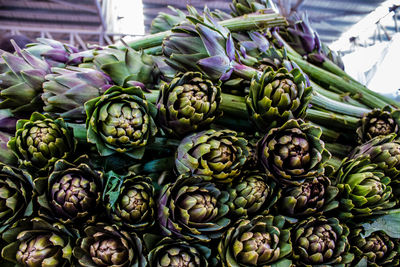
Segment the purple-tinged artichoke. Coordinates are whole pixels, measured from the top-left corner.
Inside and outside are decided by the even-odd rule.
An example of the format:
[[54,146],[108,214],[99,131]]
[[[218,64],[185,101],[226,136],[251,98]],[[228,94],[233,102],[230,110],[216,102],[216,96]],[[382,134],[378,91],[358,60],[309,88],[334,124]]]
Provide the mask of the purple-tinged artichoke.
[[152,184],[151,178],[137,175],[130,173],[125,176],[119,176],[111,171],[108,175],[108,179],[107,186],[104,193],[105,203],[106,209],[114,224],[135,231],[141,231],[149,228],[154,225],[156,214],[156,203],[154,199],[155,190]]
[[121,230],[116,225],[107,225],[102,223],[98,223],[94,225],[87,226],[84,230],[84,235],[78,239],[77,244],[73,250],[73,254],[77,262],[79,262],[80,266],[99,266],[103,267],[110,266],[143,267],[147,265],[147,262],[144,256],[142,241],[134,232],[128,232]]
[[221,93],[220,82],[216,83],[204,78],[202,74],[198,72],[188,72],[183,74],[179,74],[168,84],[162,85],[157,103],[158,112],[157,116],[159,124],[167,134],[180,137],[199,130],[203,129],[211,124],[211,123],[223,113],[219,109],[219,105],[221,101]]
[[173,236],[193,241],[209,242],[212,240],[220,238],[229,225],[231,221],[227,215],[229,211],[228,203],[229,197],[228,192],[219,190],[213,183],[205,181],[198,177],[190,177],[180,176],[175,183],[165,185],[160,194],[158,212],[158,220],[163,233],[168,236]]
[[239,175],[249,156],[249,149],[247,140],[241,137],[238,137],[236,132],[229,130],[222,130],[218,131],[212,130],[207,130],[197,133],[191,134],[183,139],[177,149],[175,164],[177,171],[181,174],[189,173],[196,175],[205,176],[205,178],[217,183],[230,183],[233,179]]
[[288,228],[287,222],[283,216],[271,216],[273,215],[263,216],[260,215],[250,220],[241,219],[225,233],[218,246],[219,258],[223,267],[236,266],[240,267],[251,266],[291,266],[291,261],[289,258],[292,252],[292,246],[290,238],[290,228]]
[[323,164],[330,158],[330,153],[325,149],[325,145],[320,139],[322,132],[320,128],[311,125],[301,120],[289,120],[284,125],[279,128],[273,128],[258,142],[258,157],[259,161],[268,174],[284,185],[292,184],[297,185],[301,184],[307,177],[312,177],[323,173],[324,169]]

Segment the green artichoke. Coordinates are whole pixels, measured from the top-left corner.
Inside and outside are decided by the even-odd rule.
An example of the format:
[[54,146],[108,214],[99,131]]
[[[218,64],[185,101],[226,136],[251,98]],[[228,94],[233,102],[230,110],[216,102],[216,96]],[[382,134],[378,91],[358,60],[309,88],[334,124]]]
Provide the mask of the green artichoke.
[[189,177],[181,176],[175,183],[165,185],[160,193],[158,213],[158,220],[161,228],[166,236],[174,236],[188,240],[192,240],[204,242],[208,242],[214,239],[220,238],[224,231],[229,225],[231,221],[227,216],[229,209],[228,204],[229,196],[227,192],[219,190],[214,184],[206,181],[198,177]]
[[111,266],[142,267],[146,266],[147,262],[143,254],[143,247],[141,239],[133,232],[129,233],[121,230],[115,225],[106,225],[102,223],[98,223],[93,226],[88,226],[84,229],[85,235],[78,239],[77,244],[73,250],[73,254],[76,260],[82,266]]
[[374,212],[390,209],[396,205],[393,198],[392,189],[389,185],[391,181],[377,165],[371,163],[367,156],[354,159],[344,159],[341,166],[335,174],[333,178],[340,192],[338,196],[339,202],[339,218],[346,220],[349,219],[374,215]]
[[73,58],[72,54],[80,52],[76,47],[51,39],[41,38],[37,38],[38,43],[27,44],[25,48],[28,52],[37,57],[44,60],[52,67],[58,67],[63,68],[69,65],[77,65],[81,63],[82,58]]
[[207,259],[208,259],[211,253],[210,249],[206,247],[199,244],[190,244],[187,242],[182,240],[165,237],[156,245],[156,247],[149,252],[148,257],[149,267],[179,267],[183,266],[198,267],[207,267],[208,263]]
[[239,175],[249,156],[249,149],[247,140],[241,137],[237,137],[237,133],[230,130],[222,130],[218,131],[212,130],[208,130],[192,134],[183,139],[177,149],[175,164],[177,171],[181,174],[190,173],[194,175],[199,175],[218,183],[230,183],[233,179]]
[[400,117],[400,110],[393,110],[390,106],[386,106],[383,110],[377,109],[372,110],[372,111],[364,116],[360,121],[360,125],[357,129],[357,133],[360,143],[364,143],[378,136],[383,136],[395,133],[395,134],[399,133]]
[[86,115],[84,108],[84,103],[92,99],[100,96],[108,89],[112,86],[110,78],[102,72],[93,69],[70,67],[65,69],[59,68],[52,68],[52,74],[46,75],[46,81],[43,85],[44,92],[41,97],[45,104],[44,111],[49,112],[67,119],[81,121],[85,121]]
[[2,238],[9,244],[2,249],[2,258],[20,267],[25,266],[33,267],[44,266],[58,266],[63,267],[72,266],[71,261],[73,241],[73,238],[63,225],[59,224],[51,224],[37,217],[32,219],[27,218],[19,221],[3,234]]
[[230,6],[232,11],[231,15],[235,17],[245,15],[251,13],[259,12],[269,8],[273,8],[273,4],[269,1],[271,0],[233,0],[231,5]]
[[221,240],[218,246],[218,251],[220,260],[223,267],[234,266],[291,266],[291,261],[288,259],[292,252],[292,246],[290,238],[290,229],[287,227],[285,218],[282,216],[271,216],[273,215],[263,216],[260,215],[250,220],[241,219],[233,227],[229,228]]
[[7,52],[0,52],[0,109],[10,108],[13,113],[24,115],[41,109],[43,105],[40,96],[42,92],[42,84],[45,80],[45,75],[50,73],[50,66],[44,61],[34,56],[26,50],[22,50],[12,41],[16,51],[16,54],[12,54]]
[[133,87],[125,88],[113,86],[102,95],[85,103],[85,108],[87,116],[86,124],[87,130],[87,141],[96,145],[98,151],[101,156],[108,156],[117,153],[123,153],[133,158],[140,158],[143,156],[146,144],[150,143],[157,132],[157,128],[153,120],[152,107],[146,100],[140,87]]
[[331,185],[330,179],[325,176],[321,175],[319,176],[307,178],[303,183],[298,186],[289,186],[282,191],[282,195],[278,203],[277,208],[280,213],[293,217],[302,217],[311,215],[315,216],[337,208],[339,203],[336,198],[339,192],[338,188]]
[[275,71],[269,66],[260,77],[255,76],[251,82],[249,95],[245,98],[250,118],[261,131],[266,131],[271,128],[278,127],[290,119],[300,118],[304,116],[311,98],[312,89],[309,85],[308,79],[299,68],[295,68],[289,71],[285,68],[281,68]]
[[258,157],[259,161],[269,175],[276,179],[281,183],[285,185],[289,184],[293,184],[297,185],[302,183],[306,177],[313,177],[324,172],[323,164],[330,158],[330,154],[325,148],[324,142],[320,140],[322,131],[319,127],[315,127],[300,120],[289,120],[284,125],[279,128],[272,128],[258,143]]
[[32,177],[27,173],[23,171],[4,164],[0,162],[0,226],[0,233],[4,231],[8,226],[16,220],[22,217],[31,215],[32,211],[32,200],[33,190]]
[[31,116],[29,120],[19,120],[17,123],[17,130],[15,136],[8,143],[8,145],[18,158],[21,166],[25,167],[37,175],[47,172],[58,159],[66,159],[72,156],[75,150],[76,142],[62,118],[54,120],[49,116],[34,112]]
[[202,74],[198,72],[188,72],[183,74],[179,74],[168,84],[162,85],[157,103],[158,112],[157,116],[159,124],[168,134],[180,137],[202,129],[210,124],[223,113],[218,109],[221,101],[221,93],[220,82],[214,84],[212,81],[203,78]]
[[230,198],[228,203],[230,208],[230,212],[236,216],[243,217],[252,216],[260,214],[268,214],[269,210],[276,202],[279,199],[281,191],[277,184],[265,174],[259,171],[252,171],[244,174],[240,181],[238,181],[231,186],[229,186],[227,190],[229,194]]
[[150,33],[153,34],[170,30],[172,28],[177,25],[181,22],[185,20],[186,16],[184,12],[171,6],[167,7],[173,12],[172,14],[168,14],[163,12],[159,12],[157,16],[155,17],[151,23]]
[[363,233],[363,227],[355,227],[351,232],[349,240],[351,247],[351,249],[355,256],[355,262],[359,261],[363,258],[367,258],[368,266],[374,267],[383,266],[399,266],[400,251],[399,240],[390,237],[382,231],[376,231],[372,233],[367,236]]
[[119,226],[134,230],[142,230],[153,226],[155,222],[156,206],[154,199],[154,188],[152,184],[151,178],[137,175],[131,173],[121,178],[112,171],[108,176],[114,179],[108,179],[108,183],[104,193],[105,199],[105,205],[108,213],[112,219],[113,223]]
[[50,220],[57,219],[64,224],[87,222],[93,220],[94,216],[101,207],[102,184],[103,176],[101,172],[94,171],[89,163],[88,156],[84,155],[72,163],[62,160],[58,160],[55,164],[49,176],[41,177],[35,180],[35,188],[39,193],[38,202],[40,206],[39,215],[46,217]]
[[353,261],[354,255],[349,252],[350,246],[348,241],[349,229],[346,225],[340,223],[338,219],[321,217],[310,217],[296,225],[292,231],[293,257],[297,266],[345,266]]
[[93,64],[98,70],[101,70],[109,76],[115,84],[124,87],[132,86],[132,82],[140,84],[147,88],[151,88],[158,83],[159,76],[159,72],[156,67],[153,57],[144,53],[143,51],[139,52],[132,50],[134,49],[128,48],[124,51],[112,46],[104,48],[100,48],[96,50],[91,54],[84,58],[85,64],[82,64],[82,67],[89,67],[93,68]]

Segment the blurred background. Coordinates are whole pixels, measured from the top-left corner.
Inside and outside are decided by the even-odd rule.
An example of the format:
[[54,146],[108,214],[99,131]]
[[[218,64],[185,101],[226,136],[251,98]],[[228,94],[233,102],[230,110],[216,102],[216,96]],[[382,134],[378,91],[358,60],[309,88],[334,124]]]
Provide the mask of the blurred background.
[[[219,9],[226,12],[230,12],[230,0],[0,0],[0,36],[4,39],[8,39],[12,36],[23,43],[41,37],[59,40],[77,46],[81,49],[86,49],[92,45],[106,45],[114,43],[123,37],[129,39],[144,35],[149,32],[151,23],[159,12],[171,13],[168,4],[185,11],[186,5],[191,5],[201,10],[205,4],[209,9]],[[321,40],[342,55],[347,72],[370,88],[384,93],[393,94],[400,88],[399,82],[395,81],[389,83],[387,79],[392,76],[395,70],[394,66],[400,58],[400,38],[398,34],[400,26],[400,1],[395,0],[274,0],[279,11],[286,16],[297,14],[307,13],[312,26],[319,33]],[[384,81],[385,87],[381,88]]]

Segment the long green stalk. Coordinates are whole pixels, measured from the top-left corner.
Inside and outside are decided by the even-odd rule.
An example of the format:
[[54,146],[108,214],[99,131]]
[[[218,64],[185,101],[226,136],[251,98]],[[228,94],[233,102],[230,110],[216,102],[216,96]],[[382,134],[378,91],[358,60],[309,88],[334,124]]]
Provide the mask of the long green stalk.
[[350,153],[352,151],[353,147],[337,143],[329,143],[325,142],[325,148],[333,155],[342,158],[347,157]]
[[350,130],[353,131],[358,127],[359,119],[351,116],[341,115],[334,113],[317,110],[310,108],[307,111],[305,119],[309,120],[318,124],[324,125],[330,128],[334,128]]
[[[287,21],[282,15],[275,13],[271,13],[267,14],[250,14],[218,22],[222,26],[226,27],[228,29],[233,32],[238,31],[244,31],[255,30],[265,28],[283,26],[287,25]],[[136,39],[127,43],[132,48],[136,50],[144,49],[158,46],[162,44],[163,39],[170,35],[172,31],[167,31],[158,33],[145,36],[141,38]],[[120,49],[126,49],[126,47],[122,44],[117,47]]]

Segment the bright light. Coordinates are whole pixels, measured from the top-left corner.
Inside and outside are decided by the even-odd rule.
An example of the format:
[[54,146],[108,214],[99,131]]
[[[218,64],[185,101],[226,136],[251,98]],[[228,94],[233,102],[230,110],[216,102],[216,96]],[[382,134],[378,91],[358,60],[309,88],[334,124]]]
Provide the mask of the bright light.
[[113,15],[116,19],[113,26],[113,31],[117,33],[136,35],[142,35],[145,33],[144,20],[143,7],[142,0],[112,0],[113,6]]
[[349,38],[354,37],[358,37],[362,44],[364,40],[367,40],[371,35],[372,37],[376,28],[376,22],[383,17],[381,21],[382,25],[388,24],[393,21],[392,14],[388,15],[388,8],[394,5],[399,3],[399,0],[388,0],[383,3],[374,11],[369,14],[353,26],[346,32],[344,32],[338,40],[329,45],[331,49],[338,51],[341,50],[348,50],[351,46],[351,42],[350,44]]

